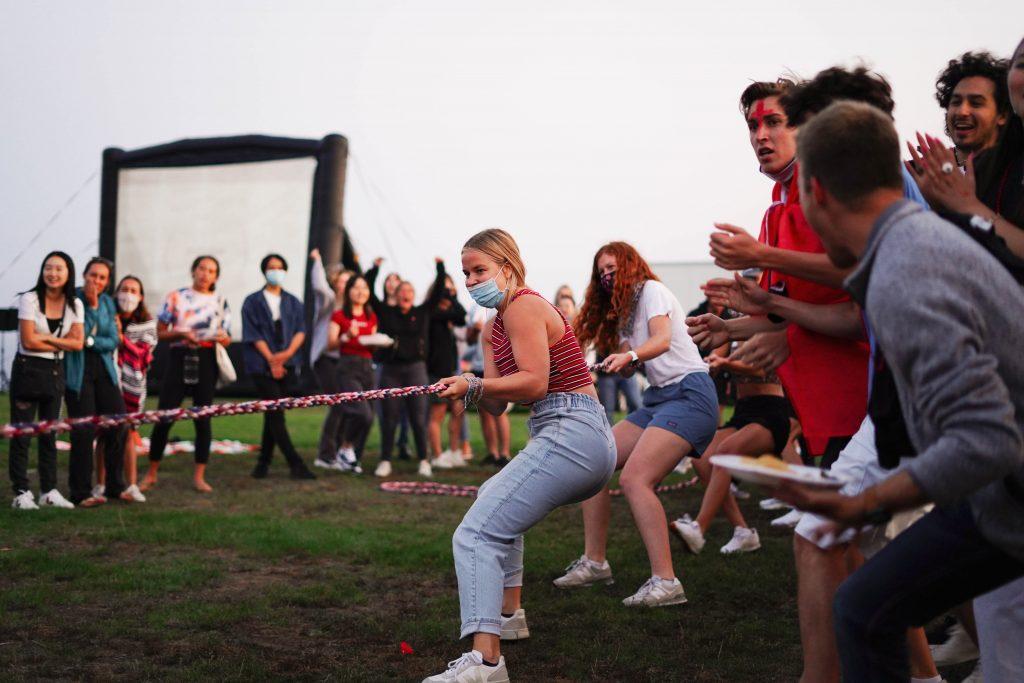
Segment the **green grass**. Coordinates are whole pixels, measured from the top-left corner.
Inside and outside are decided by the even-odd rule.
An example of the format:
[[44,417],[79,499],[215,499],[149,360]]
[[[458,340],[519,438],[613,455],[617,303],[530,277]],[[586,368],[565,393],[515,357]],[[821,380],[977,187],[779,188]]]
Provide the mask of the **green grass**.
[[[405,496],[383,493],[372,476],[352,477],[329,472],[313,482],[291,482],[279,454],[266,481],[250,479],[253,455],[213,456],[207,474],[216,492],[204,497],[190,490],[191,456],[167,456],[159,485],[145,505],[112,504],[93,510],[17,512],[0,505],[0,679],[295,680],[420,680],[466,649],[457,641],[458,601],[449,538],[472,500],[461,498]],[[796,679],[801,668],[790,535],[768,528],[769,515],[752,504],[742,504],[749,521],[761,531],[764,550],[748,556],[726,558],[715,551],[732,532],[723,521],[712,528],[706,553],[689,556],[675,543],[675,561],[690,600],[688,606],[648,611],[626,610],[620,604],[650,573],[645,554],[624,499],[614,499],[609,553],[617,584],[566,594],[549,583],[582,549],[582,527],[578,506],[557,510],[527,535],[525,601],[533,637],[504,648],[515,681],[776,681]],[[312,458],[324,409],[289,412],[291,434],[304,457]],[[261,416],[238,416],[214,420],[214,437],[256,441],[261,429]],[[697,511],[699,488],[662,496],[668,515]],[[480,483],[491,473],[483,467],[437,474],[440,481]],[[521,447],[526,438],[524,415],[513,414],[513,447]],[[415,464],[398,461],[394,479],[415,480]],[[376,465],[377,434],[368,445],[367,463]],[[484,451],[475,419],[472,425],[475,453]],[[191,425],[179,424],[172,434],[192,439]],[[415,655],[400,655],[402,640],[414,647]],[[8,416],[7,396],[0,396],[0,415]],[[66,455],[59,464],[62,484],[66,476]]]

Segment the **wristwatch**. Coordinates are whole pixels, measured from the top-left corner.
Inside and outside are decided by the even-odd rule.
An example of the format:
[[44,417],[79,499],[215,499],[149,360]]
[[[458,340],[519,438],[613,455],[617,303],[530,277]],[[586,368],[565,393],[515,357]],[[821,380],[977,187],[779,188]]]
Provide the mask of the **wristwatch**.
[[631,357],[631,361],[634,365],[640,362],[638,355],[635,350],[630,350],[626,353]]
[[85,347],[88,348],[92,348],[94,344],[94,339],[91,335],[86,337],[85,343]]

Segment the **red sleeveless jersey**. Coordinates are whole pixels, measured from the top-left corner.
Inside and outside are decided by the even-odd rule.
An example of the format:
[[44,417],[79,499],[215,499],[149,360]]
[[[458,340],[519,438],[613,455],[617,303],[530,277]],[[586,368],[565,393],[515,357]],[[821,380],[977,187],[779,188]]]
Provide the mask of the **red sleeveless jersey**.
[[[561,339],[549,348],[550,365],[548,394],[571,391],[594,383],[590,373],[581,348],[570,325],[562,314],[556,307],[552,306],[559,313],[564,325],[564,334]],[[505,332],[500,312],[495,318],[492,330],[492,344],[495,362],[502,377],[518,372],[518,368],[512,352],[511,344]],[[531,295],[543,298],[538,292],[528,289],[522,289],[513,296],[510,305],[521,295]]]

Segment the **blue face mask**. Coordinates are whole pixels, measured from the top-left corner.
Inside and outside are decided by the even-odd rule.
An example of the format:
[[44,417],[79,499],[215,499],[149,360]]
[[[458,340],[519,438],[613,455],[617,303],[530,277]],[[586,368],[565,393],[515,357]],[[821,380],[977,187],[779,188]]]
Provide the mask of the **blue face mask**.
[[287,271],[280,269],[270,269],[265,272],[265,277],[268,283],[273,286],[282,286],[286,277]]
[[497,308],[503,300],[505,293],[498,288],[494,276],[490,279],[468,288],[468,291],[473,300],[479,305],[486,308]]

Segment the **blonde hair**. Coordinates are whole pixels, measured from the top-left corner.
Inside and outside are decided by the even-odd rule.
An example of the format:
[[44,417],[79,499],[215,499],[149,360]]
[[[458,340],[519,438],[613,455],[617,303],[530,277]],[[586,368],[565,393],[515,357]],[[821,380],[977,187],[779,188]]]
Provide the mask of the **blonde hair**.
[[523,263],[518,246],[515,241],[509,233],[499,228],[490,228],[482,231],[472,236],[464,245],[463,250],[472,249],[481,252],[503,267],[507,265],[511,271],[508,287],[513,291],[525,285],[526,269]]

